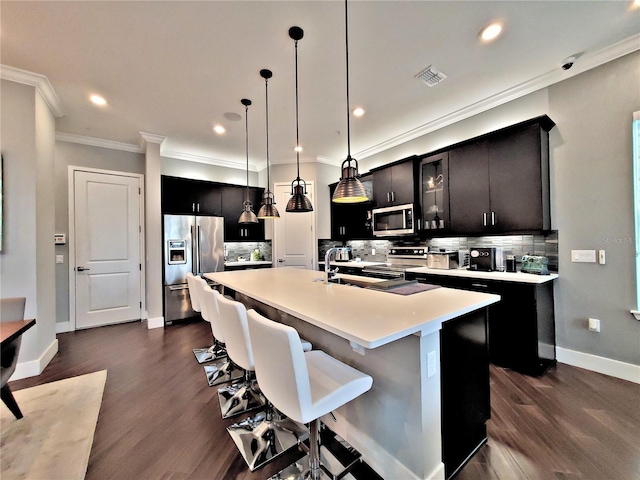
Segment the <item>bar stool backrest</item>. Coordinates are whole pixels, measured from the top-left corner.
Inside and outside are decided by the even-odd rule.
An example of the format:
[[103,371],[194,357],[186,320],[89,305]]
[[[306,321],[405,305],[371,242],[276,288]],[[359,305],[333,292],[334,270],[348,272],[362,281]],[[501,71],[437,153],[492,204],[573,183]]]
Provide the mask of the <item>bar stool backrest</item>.
[[217,299],[220,317],[220,326],[225,339],[226,349],[229,356],[234,362],[244,369],[250,371],[254,371],[255,367],[247,320],[247,312],[245,306],[241,303],[227,298],[219,294]]
[[199,277],[194,277],[195,289],[197,293],[196,294],[200,308],[200,312],[203,319],[208,322],[211,322],[212,314],[209,304],[206,300],[207,295],[210,295],[213,290],[203,278]]
[[265,395],[273,404],[279,410],[289,417],[303,424],[304,413],[310,409],[312,404],[310,383],[306,360],[298,333],[294,328],[268,319],[251,309],[247,313],[251,342],[255,363],[256,376],[261,389]]
[[217,299],[220,294],[217,290],[210,288],[207,284],[208,290],[202,290],[202,305],[205,310],[206,308],[213,336],[218,342],[225,343],[225,338],[220,326],[220,316]]
[[189,271],[186,276],[191,305],[192,310],[196,312],[200,312],[201,311],[198,292],[196,290],[196,286],[194,280],[197,278]]

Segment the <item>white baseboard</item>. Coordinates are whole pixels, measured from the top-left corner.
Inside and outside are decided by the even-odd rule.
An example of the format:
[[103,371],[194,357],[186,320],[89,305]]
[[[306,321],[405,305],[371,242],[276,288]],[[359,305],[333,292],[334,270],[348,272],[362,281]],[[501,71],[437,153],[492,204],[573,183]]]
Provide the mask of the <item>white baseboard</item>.
[[18,380],[35,376],[40,375],[58,351],[58,341],[56,338],[37,360],[23,362],[19,362],[16,367],[16,369],[11,377],[11,380]]
[[61,333],[66,333],[71,331],[71,325],[69,321],[65,322],[57,322],[55,325],[55,332],[56,334]]
[[164,326],[164,317],[162,316],[160,317],[150,318],[147,320],[148,324],[148,329],[163,328]]
[[593,371],[625,380],[640,384],[640,366],[576,351],[563,348],[557,346],[556,351],[557,361],[563,363]]

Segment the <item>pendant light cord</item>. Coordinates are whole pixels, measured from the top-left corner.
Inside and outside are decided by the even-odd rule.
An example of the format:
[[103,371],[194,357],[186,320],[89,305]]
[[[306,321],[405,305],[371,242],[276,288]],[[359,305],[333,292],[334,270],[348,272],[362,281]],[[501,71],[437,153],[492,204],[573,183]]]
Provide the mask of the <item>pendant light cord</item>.
[[248,139],[248,105],[245,105],[245,137],[246,159],[246,190],[245,199],[248,203],[249,199],[249,162]]
[[350,112],[349,89],[349,54],[348,31],[348,21],[347,0],[345,0],[345,33],[346,67],[346,88],[347,110],[347,159],[350,163],[351,160],[350,147]]
[[297,180],[300,180],[300,170],[299,153],[300,149],[299,136],[299,122],[298,111],[299,107],[298,92],[298,40],[295,40],[295,86],[296,94],[295,98],[296,112],[296,147],[297,175]]
[[268,95],[268,78],[265,78],[265,101],[266,123],[266,150],[267,172],[267,192],[270,192],[270,186],[269,149],[269,118]]

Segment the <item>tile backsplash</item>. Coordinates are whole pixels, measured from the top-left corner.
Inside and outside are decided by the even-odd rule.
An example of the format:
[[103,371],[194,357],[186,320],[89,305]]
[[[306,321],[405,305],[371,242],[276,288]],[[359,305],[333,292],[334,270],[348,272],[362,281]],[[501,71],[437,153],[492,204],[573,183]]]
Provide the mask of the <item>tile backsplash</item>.
[[272,261],[272,244],[271,240],[261,242],[225,242],[224,246],[225,252],[225,261],[237,261],[240,256],[250,260],[251,258],[251,253],[257,248],[260,252],[261,260]]
[[[506,255],[515,255],[518,263],[520,263],[521,257],[526,254],[547,256],[549,270],[558,272],[558,231],[552,231],[545,235],[514,235],[470,237],[455,237],[435,238],[422,241],[417,244],[435,249],[456,250],[466,250],[478,247],[501,247]],[[359,257],[364,261],[385,262],[388,249],[395,245],[399,245],[402,241],[376,240],[352,240],[345,243],[352,248],[354,258]],[[334,246],[342,246],[341,242],[329,240],[318,240],[319,259],[323,259],[327,249]],[[375,249],[375,254],[371,253]]]

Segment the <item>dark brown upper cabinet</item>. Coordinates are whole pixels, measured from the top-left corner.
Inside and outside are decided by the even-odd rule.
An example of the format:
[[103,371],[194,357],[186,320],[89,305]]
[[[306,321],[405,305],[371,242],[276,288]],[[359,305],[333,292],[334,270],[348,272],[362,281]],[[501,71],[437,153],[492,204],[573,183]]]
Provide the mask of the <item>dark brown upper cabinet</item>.
[[540,232],[550,229],[549,170],[548,131],[555,125],[548,117],[544,116],[484,136],[449,150],[449,200],[451,232],[458,234],[508,233]]
[[215,183],[178,177],[162,176],[161,185],[161,208],[163,213],[174,214],[183,214],[222,216],[221,194],[219,186]]
[[[224,233],[225,241],[264,241],[265,237],[265,233],[264,220],[259,220],[258,224],[239,224],[238,221],[243,209],[243,203],[246,197],[247,191],[246,187],[229,185],[220,186],[222,199],[222,209],[224,220],[225,229]],[[256,187],[249,187],[249,199],[252,203],[254,213],[257,213],[261,205],[262,196],[264,189]]]
[[373,191],[375,206],[382,207],[407,204],[415,202],[415,164],[416,156],[412,156],[386,167],[381,168],[373,171]]

